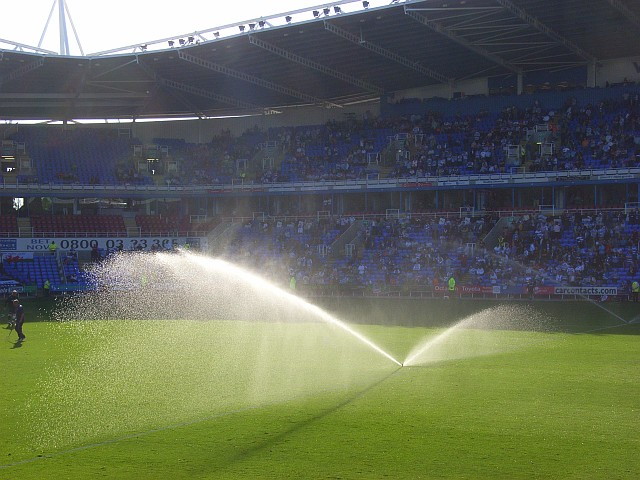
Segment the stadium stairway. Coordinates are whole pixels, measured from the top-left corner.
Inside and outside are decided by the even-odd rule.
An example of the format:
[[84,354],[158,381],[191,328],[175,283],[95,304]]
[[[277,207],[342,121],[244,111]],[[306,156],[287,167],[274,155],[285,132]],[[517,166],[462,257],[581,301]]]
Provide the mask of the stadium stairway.
[[29,217],[18,217],[17,220],[18,229],[18,233],[20,237],[31,237],[33,234],[33,228],[31,224],[31,221]]
[[214,229],[210,231],[207,237],[209,247],[209,251],[211,254],[218,255],[224,253],[228,246],[238,235],[239,230],[243,227],[242,222],[226,220],[217,225]]
[[345,254],[345,246],[348,244],[356,244],[356,255],[362,251],[362,246],[363,242],[361,233],[364,228],[364,220],[355,220],[347,230],[339,236],[336,239],[330,246],[330,258],[332,259],[343,258]]
[[501,217],[483,239],[485,246],[489,251],[493,251],[493,249],[497,244],[499,239],[503,232],[505,228],[509,229],[513,221],[514,217],[510,216],[504,216],[506,217]]
[[136,220],[134,216],[123,215],[123,220],[126,228],[127,236],[140,236],[140,228],[137,224]]

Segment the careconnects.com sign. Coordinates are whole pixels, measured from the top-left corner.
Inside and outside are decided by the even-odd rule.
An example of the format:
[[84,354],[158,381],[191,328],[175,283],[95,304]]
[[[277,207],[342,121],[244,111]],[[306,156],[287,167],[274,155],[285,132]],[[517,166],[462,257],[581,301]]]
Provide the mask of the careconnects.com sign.
[[618,287],[593,287],[555,287],[553,292],[557,295],[576,295],[581,296],[600,295],[598,296],[607,295],[618,295]]

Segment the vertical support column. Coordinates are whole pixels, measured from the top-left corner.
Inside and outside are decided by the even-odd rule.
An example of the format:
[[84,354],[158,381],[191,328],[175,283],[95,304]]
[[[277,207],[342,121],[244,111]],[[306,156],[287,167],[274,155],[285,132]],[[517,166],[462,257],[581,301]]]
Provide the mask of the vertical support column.
[[629,197],[629,185],[627,182],[625,185],[625,198],[624,202],[625,204],[630,202]]
[[523,73],[521,72],[517,74],[517,93],[518,95],[522,94],[523,90]]
[[587,81],[587,86],[591,88],[593,88],[597,86],[597,65],[596,60],[592,61],[588,64]]
[[486,203],[486,198],[487,194],[486,190],[479,190],[477,194],[477,203],[476,207],[481,210],[485,209]]
[[553,188],[554,194],[554,204],[557,210],[558,209],[564,209],[566,205],[566,187],[561,187],[557,189],[555,187]]
[[67,32],[66,28],[65,5],[65,0],[58,0],[59,29],[59,46],[61,55],[69,55],[69,49]]

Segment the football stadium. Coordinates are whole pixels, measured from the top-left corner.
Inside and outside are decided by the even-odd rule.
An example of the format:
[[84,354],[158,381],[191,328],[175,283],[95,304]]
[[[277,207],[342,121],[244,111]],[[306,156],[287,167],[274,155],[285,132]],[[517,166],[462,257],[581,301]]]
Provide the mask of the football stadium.
[[55,0],[46,27],[57,18],[59,49],[0,38],[0,247],[1,345],[0,479],[263,479],[638,479],[640,471],[640,3],[632,0],[409,0],[338,1],[261,16],[247,7],[244,20],[93,53],[76,52],[69,44],[80,43],[67,1]]

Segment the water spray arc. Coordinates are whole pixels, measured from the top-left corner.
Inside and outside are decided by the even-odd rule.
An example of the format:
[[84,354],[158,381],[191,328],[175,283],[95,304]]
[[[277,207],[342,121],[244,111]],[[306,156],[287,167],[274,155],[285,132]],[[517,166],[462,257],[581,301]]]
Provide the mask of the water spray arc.
[[[252,284],[255,287],[266,293],[270,294],[275,298],[280,298],[290,303],[292,307],[297,307],[311,314],[325,322],[341,329],[379,354],[401,367],[402,363],[369,339],[346,324],[319,307],[291,293],[284,290],[261,277],[231,263],[220,259],[201,256],[186,252],[182,252],[182,256],[190,262],[198,263],[203,267],[215,270],[222,270]],[[165,256],[164,259],[167,260],[171,258]]]

